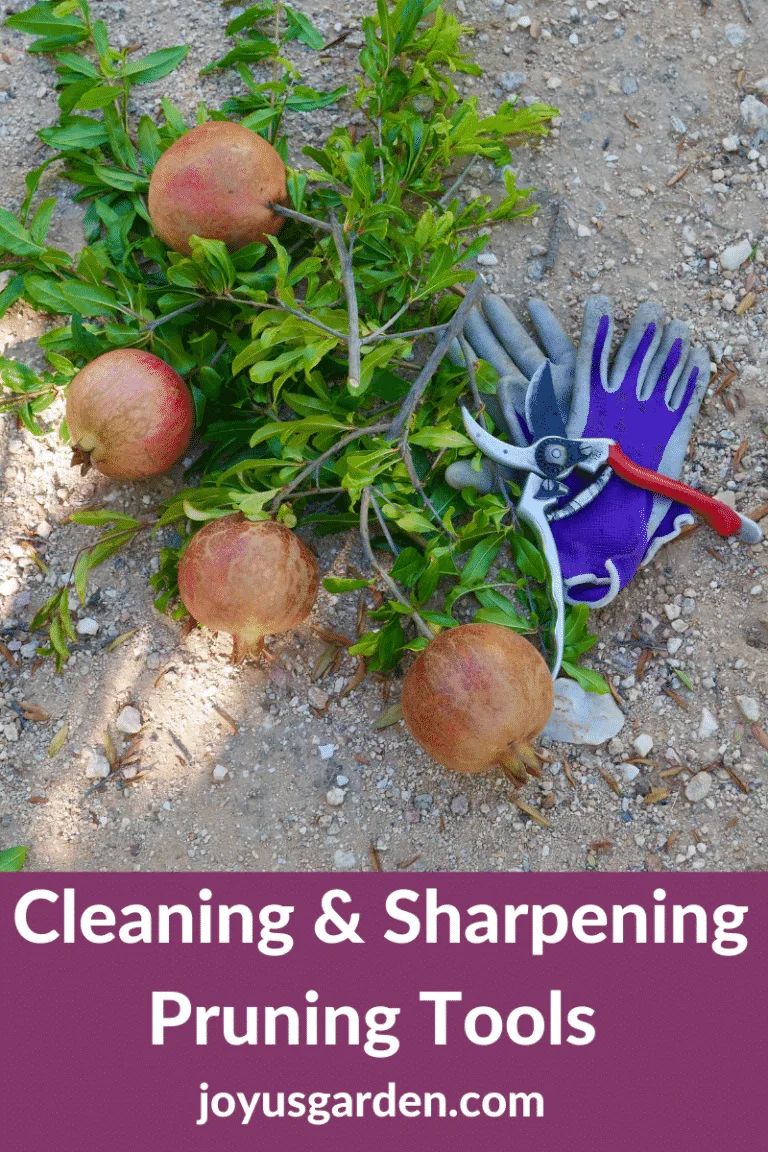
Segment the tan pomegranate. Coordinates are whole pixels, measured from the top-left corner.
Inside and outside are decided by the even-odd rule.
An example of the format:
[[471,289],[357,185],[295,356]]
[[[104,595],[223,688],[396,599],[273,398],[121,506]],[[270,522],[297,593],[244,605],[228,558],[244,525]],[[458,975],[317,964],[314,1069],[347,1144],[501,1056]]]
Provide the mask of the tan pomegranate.
[[182,602],[196,620],[212,630],[230,632],[234,637],[233,661],[262,652],[264,636],[284,632],[296,626],[308,616],[315,602],[319,584],[318,566],[312,552],[289,528],[272,521],[251,522],[240,514],[232,514],[210,522],[193,537],[179,563],[178,583]]
[[477,623],[451,628],[438,635],[419,655],[405,677],[402,695],[403,718],[412,736],[428,754],[445,767],[470,774],[500,767],[518,784],[526,780],[526,770],[537,773],[538,761],[530,745],[547,723],[554,704],[553,682],[546,663],[536,649],[524,638],[506,628],[492,624]]
[[285,166],[275,149],[262,137],[239,124],[220,121],[209,121],[190,130],[172,144],[160,158],[151,176],[148,200],[149,214],[158,236],[173,249],[184,254],[190,254],[189,237],[193,235],[223,241],[232,252],[252,242],[262,242],[266,235],[276,235],[284,222],[283,217],[267,208],[267,202],[280,203],[287,197]]
[[103,354],[84,367],[70,382],[66,402],[66,418],[73,446],[73,463],[86,469],[92,465],[104,474],[118,480],[138,480],[163,473],[182,456],[189,443],[194,424],[193,402],[185,382],[176,371],[154,354],[138,349],[118,349]]

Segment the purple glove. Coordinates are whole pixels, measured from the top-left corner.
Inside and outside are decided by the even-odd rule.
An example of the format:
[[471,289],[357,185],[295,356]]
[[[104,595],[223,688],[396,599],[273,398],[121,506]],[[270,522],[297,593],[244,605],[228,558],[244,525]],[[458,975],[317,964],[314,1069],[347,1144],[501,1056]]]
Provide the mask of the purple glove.
[[[524,415],[523,380],[534,382],[547,356],[552,366],[555,389],[569,437],[610,437],[637,464],[679,479],[694,422],[709,380],[709,358],[703,350],[691,350],[688,326],[675,321],[664,326],[662,306],[649,303],[639,307],[610,368],[609,364],[613,330],[612,306],[607,298],[595,297],[586,302],[580,347],[576,351],[551,311],[541,301],[530,301],[529,310],[544,353],[498,297],[492,297],[485,303],[485,316],[474,314],[464,336],[478,356],[489,361],[501,374],[497,394],[512,439],[519,444],[532,440]],[[567,601],[589,603],[594,608],[609,603],[664,542],[678,536],[683,526],[694,521],[687,507],[635,487],[612,473],[602,490],[584,508],[550,523],[560,557]],[[446,478],[455,487],[471,484],[489,489],[465,461],[450,467]],[[594,481],[576,473],[566,480],[570,495],[563,498],[560,508]]]

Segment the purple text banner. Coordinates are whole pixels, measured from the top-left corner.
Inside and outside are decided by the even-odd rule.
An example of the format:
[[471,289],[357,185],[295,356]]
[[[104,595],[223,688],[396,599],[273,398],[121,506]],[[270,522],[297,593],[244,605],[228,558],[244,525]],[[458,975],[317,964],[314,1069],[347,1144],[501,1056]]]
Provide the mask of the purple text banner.
[[0,878],[0,949],[3,977],[0,999],[0,1130],[6,1148],[55,1146],[65,1152],[242,1149],[383,1150],[488,1149],[651,1152],[766,1148],[764,1105],[768,1052],[766,875],[389,875],[206,874],[104,875],[24,873]]

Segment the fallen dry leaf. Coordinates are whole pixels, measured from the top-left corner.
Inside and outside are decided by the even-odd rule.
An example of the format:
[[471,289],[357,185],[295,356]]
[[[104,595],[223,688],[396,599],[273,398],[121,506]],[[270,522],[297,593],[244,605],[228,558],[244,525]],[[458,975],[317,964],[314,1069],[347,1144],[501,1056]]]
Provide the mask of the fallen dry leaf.
[[107,647],[107,652],[112,652],[118,648],[134,635],[136,634],[137,629],[133,628],[117,636]]
[[0,653],[13,669],[19,669],[20,665],[14,655],[4,642],[0,641]]
[[49,744],[48,753],[49,757],[55,757],[59,751],[63,748],[67,740],[69,731],[69,725],[66,721],[59,730],[54,735]]
[[421,854],[419,853],[408,859],[397,863],[395,868],[402,870],[406,869],[410,867],[414,864],[421,858]]
[[757,296],[755,292],[749,291],[741,300],[735,310],[737,316],[743,315],[748,310],[753,307],[757,300]]
[[639,123],[635,120],[625,111],[624,114],[625,119],[633,128],[637,129],[640,127]]
[[564,772],[569,782],[574,789],[576,789],[577,785],[571,766],[567,762],[563,762],[563,768]]
[[373,870],[377,872],[383,872],[383,868],[381,858],[378,850],[374,842],[371,842],[370,847],[370,857]]
[[595,841],[589,844],[589,850],[598,853],[608,853],[614,846],[614,842],[607,840]]
[[690,169],[690,166],[685,166],[672,176],[667,182],[667,187],[673,187],[686,176]]
[[673,689],[666,687],[663,690],[665,694],[669,696],[682,710],[688,711],[689,707],[686,701]]
[[665,800],[669,797],[671,793],[669,789],[661,786],[653,786],[644,798],[644,804],[649,805],[655,804]]
[[313,626],[313,630],[324,642],[338,646],[349,647],[353,645],[355,641],[339,633],[317,626]]
[[745,794],[749,794],[749,787],[741,777],[731,768],[724,764],[723,767],[735,785]]
[[549,821],[534,807],[511,792],[507,798],[535,823],[540,826],[547,829],[551,828]]
[[372,726],[375,730],[379,730],[388,727],[397,723],[402,719],[402,709],[399,701],[392,705],[379,717],[374,722]]
[[768,750],[768,734],[756,723],[751,724],[751,731],[753,736],[761,745],[764,749]]
[[678,830],[671,833],[664,845],[662,850],[666,853],[669,853],[671,849],[677,841],[682,833]]
[[50,718],[49,714],[41,707],[34,703],[26,701],[20,701],[20,707],[24,715],[24,718],[32,722],[41,723],[48,721]]
[[47,798],[38,795],[34,795],[29,797],[29,803],[34,804],[46,804],[49,802]]
[[734,471],[738,469],[747,450],[748,446],[748,440],[744,439],[739,446],[733,458],[733,467]]
[[613,776],[606,770],[601,767],[599,770],[601,776],[611,789],[617,796],[621,796],[621,787]]
[[725,829],[731,829],[737,826],[739,822],[738,817],[733,817],[724,825]]

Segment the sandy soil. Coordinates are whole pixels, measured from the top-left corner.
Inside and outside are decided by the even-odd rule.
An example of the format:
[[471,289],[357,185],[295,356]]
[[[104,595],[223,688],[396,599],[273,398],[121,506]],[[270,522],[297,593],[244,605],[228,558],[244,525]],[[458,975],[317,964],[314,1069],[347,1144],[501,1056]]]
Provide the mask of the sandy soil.
[[[182,630],[153,611],[147,582],[154,556],[147,543],[96,572],[86,615],[100,625],[96,636],[82,643],[61,677],[47,665],[32,673],[27,625],[36,606],[68,570],[84,531],[61,524],[70,511],[94,502],[137,511],[171,492],[180,475],[128,489],[72,471],[53,433],[36,442],[6,419],[0,446],[0,633],[19,668],[0,658],[0,846],[28,843],[31,869],[356,870],[370,868],[372,843],[384,869],[619,870],[759,869],[768,867],[768,757],[735,699],[745,696],[748,716],[765,715],[768,656],[767,548],[723,542],[704,529],[666,548],[614,605],[592,617],[601,639],[593,662],[616,683],[628,718],[620,737],[598,750],[555,745],[544,779],[525,796],[543,810],[552,828],[540,828],[510,803],[504,781],[447,774],[421,754],[400,724],[378,730],[372,724],[389,707],[379,683],[340,695],[355,669],[349,657],[321,680],[311,680],[325,646],[309,626],[273,646],[280,660],[270,667],[230,667],[226,639]],[[728,390],[733,412],[712,394],[705,404],[686,475],[748,512],[768,501],[768,311],[764,289],[768,275],[768,130],[744,122],[740,106],[768,70],[768,12],[753,0],[750,24],[737,0],[636,2],[529,0],[511,6],[459,0],[486,76],[468,86],[489,110],[501,97],[504,73],[525,72],[524,95],[558,102],[563,120],[552,140],[515,158],[520,183],[537,186],[542,209],[534,223],[499,228],[490,240],[492,286],[522,311],[526,295],[541,294],[578,330],[583,300],[598,289],[615,297],[621,320],[643,299],[658,298],[708,346],[715,366],[730,358],[739,374]],[[193,52],[176,75],[142,92],[143,112],[165,93],[189,113],[201,97],[215,105],[230,88],[233,78],[199,78],[198,69],[223,50],[226,10],[203,0],[94,5],[127,42],[140,41],[149,49],[189,41]],[[56,118],[54,76],[47,61],[23,56],[24,39],[3,29],[0,38],[0,164],[3,205],[18,205],[25,171],[40,160],[36,131]],[[139,709],[144,726],[138,780],[115,778],[94,789],[84,769],[108,732],[119,747],[115,719],[128,703]],[[352,77],[359,40],[359,8],[301,4],[328,36],[352,29],[346,41],[310,63],[307,72],[321,88]],[[42,318],[16,306],[0,324],[3,354],[37,364]],[[354,636],[354,602],[322,593],[312,622]],[[82,244],[78,210],[63,193],[52,237],[74,251]],[[354,114],[342,107],[293,124],[298,146]],[[722,250],[747,236],[758,248],[756,260],[734,274],[719,266]],[[335,537],[319,543],[323,566],[344,575],[354,542]],[[691,772],[713,764],[709,794],[694,804],[684,794]],[[542,273],[552,222],[562,203],[563,231],[555,267]],[[463,192],[500,188],[497,175],[478,163]],[[645,763],[624,767],[639,734],[654,739]],[[653,637],[652,657],[638,682],[639,629]],[[23,720],[20,701],[33,702],[50,715],[48,722]],[[31,542],[52,570],[46,579],[25,549]],[[48,745],[64,724],[67,740],[52,758]],[[663,802],[646,803],[655,785],[671,790]],[[111,641],[130,630],[130,638],[110,652]],[[738,306],[749,290],[757,295],[751,307]],[[215,783],[215,765],[228,771]]]

